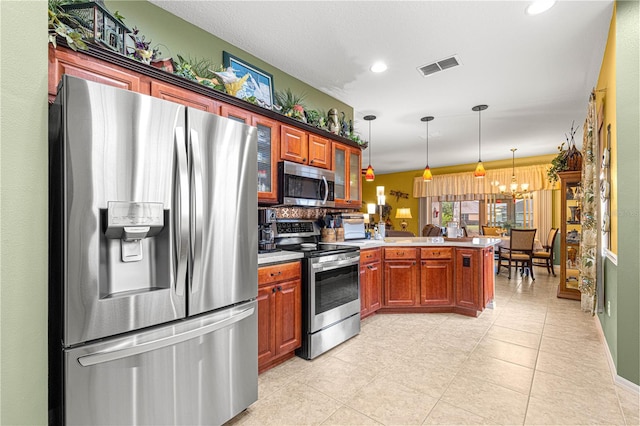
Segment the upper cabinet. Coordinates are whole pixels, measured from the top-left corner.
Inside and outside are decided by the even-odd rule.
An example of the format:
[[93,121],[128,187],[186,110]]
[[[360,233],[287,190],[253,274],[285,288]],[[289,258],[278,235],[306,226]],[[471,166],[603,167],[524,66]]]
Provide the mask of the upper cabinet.
[[361,199],[361,149],[336,143],[333,143],[332,156],[332,162],[335,174],[335,185],[334,190],[336,207],[360,208],[362,204]]
[[331,144],[330,140],[288,125],[281,124],[280,155],[281,160],[285,160],[326,169],[331,169]]
[[193,108],[212,113],[218,115],[220,112],[220,103],[217,102],[206,96],[198,94],[182,88],[162,82],[155,81],[151,81],[150,86],[151,92],[151,96],[178,103]]
[[257,154],[258,172],[258,201],[261,203],[273,203],[277,202],[277,167],[278,149],[280,137],[280,124],[276,121],[267,118],[233,106],[223,104],[220,109],[220,114],[225,117],[237,121],[257,127],[258,143]]

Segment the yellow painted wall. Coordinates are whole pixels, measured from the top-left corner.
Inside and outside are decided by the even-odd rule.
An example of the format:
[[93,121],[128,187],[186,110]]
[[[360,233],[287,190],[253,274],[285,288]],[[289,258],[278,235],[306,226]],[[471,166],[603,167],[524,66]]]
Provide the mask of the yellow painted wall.
[[[611,196],[610,202],[611,214],[611,245],[610,250],[614,253],[618,253],[618,199],[617,195],[618,191],[617,172],[618,172],[617,161],[616,100],[616,32],[615,9],[614,10],[614,18],[611,22],[608,37],[596,90],[597,111],[603,110],[603,120],[604,134],[606,138],[606,129],[609,124],[611,125],[611,156],[610,161],[611,169],[610,173],[611,177],[611,188],[610,192]],[[604,145],[605,140],[599,142]]]
[[[363,206],[362,211],[366,212],[366,203],[376,203],[376,186],[385,186],[386,203],[392,207],[391,218],[395,229],[400,229],[400,219],[394,219],[397,208],[410,207],[413,218],[408,220],[408,230],[419,236],[419,199],[413,197],[413,181],[415,177],[422,176],[423,170],[419,170],[377,175],[374,182],[367,182],[362,178],[362,194]],[[515,160],[515,166],[518,167],[542,164],[549,164],[556,154],[520,158]],[[434,176],[468,171],[471,172],[475,169],[476,163],[435,168],[431,168]],[[512,158],[488,162],[483,162],[486,170],[493,169],[508,168],[512,166]],[[390,195],[391,190],[404,192],[409,194],[409,199],[395,197]],[[559,215],[557,219],[556,223],[560,222]],[[376,222],[378,219],[378,213],[376,213]]]

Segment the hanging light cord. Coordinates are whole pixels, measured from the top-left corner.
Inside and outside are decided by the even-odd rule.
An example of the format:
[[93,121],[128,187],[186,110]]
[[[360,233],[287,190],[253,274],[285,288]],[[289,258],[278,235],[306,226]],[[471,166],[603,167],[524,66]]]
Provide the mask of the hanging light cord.
[[427,160],[426,162],[428,167],[429,163],[429,145],[428,128],[429,126],[428,122],[430,121],[427,121],[426,130],[426,155]]
[[371,152],[372,148],[371,135],[371,121],[370,119],[368,123],[369,125],[369,165],[371,165]]
[[479,109],[479,133],[478,131],[479,137],[479,158],[478,162],[481,162],[481,109]]

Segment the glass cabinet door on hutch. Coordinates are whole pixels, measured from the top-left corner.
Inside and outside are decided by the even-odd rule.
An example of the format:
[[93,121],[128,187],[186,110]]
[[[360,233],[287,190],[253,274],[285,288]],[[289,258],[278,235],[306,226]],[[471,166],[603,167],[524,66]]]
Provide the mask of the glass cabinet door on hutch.
[[560,231],[561,245],[561,252],[560,267],[561,273],[557,296],[559,297],[580,300],[579,281],[579,272],[580,250],[581,228],[580,220],[581,214],[580,196],[579,192],[581,176],[581,171],[559,172],[561,187],[561,227]]
[[334,143],[332,151],[332,161],[335,174],[335,185],[334,190],[336,207],[346,207],[359,208],[361,205],[360,185],[361,161],[361,153],[359,148],[353,148],[345,145]]

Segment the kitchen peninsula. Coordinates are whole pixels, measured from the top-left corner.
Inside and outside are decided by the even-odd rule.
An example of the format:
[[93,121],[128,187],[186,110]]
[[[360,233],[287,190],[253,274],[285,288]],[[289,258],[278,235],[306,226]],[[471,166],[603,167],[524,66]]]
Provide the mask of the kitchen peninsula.
[[379,240],[360,240],[345,242],[340,244],[356,245],[361,248],[361,316],[365,317],[374,313],[416,313],[451,312],[476,317],[487,307],[493,307],[494,291],[494,246],[499,240],[487,238],[470,238],[448,239],[440,237],[404,237]]

